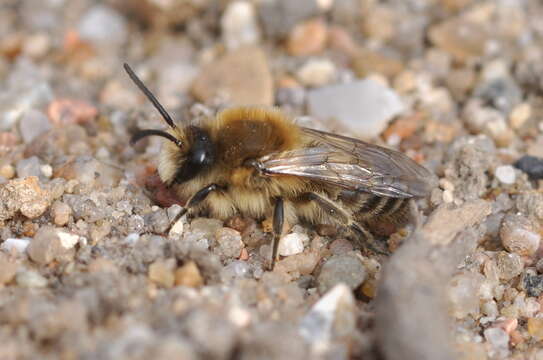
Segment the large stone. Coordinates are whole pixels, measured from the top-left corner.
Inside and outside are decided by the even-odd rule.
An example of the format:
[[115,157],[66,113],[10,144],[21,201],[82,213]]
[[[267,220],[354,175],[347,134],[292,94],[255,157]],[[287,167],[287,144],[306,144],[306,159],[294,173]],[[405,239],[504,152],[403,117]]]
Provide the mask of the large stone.
[[204,67],[194,82],[192,88],[193,95],[201,101],[208,102],[218,98],[225,101],[231,105],[273,105],[273,81],[266,56],[263,50],[257,47],[243,47],[231,52],[218,60]]
[[390,121],[404,110],[404,105],[396,92],[384,85],[372,79],[366,79],[349,83],[333,85],[312,90],[308,93],[308,102],[309,112],[317,118],[326,119],[332,118],[340,122],[344,127],[365,138],[372,138],[378,136],[386,127]]

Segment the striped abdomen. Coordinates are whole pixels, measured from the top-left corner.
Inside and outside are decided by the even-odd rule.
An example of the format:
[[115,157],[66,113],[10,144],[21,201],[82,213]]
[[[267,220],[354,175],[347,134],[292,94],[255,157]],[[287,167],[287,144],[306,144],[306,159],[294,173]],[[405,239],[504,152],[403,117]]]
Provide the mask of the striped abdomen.
[[380,196],[368,194],[341,193],[338,199],[352,209],[353,216],[358,222],[369,223],[380,222],[384,221],[393,223],[401,226],[406,224],[409,219],[409,203],[410,199],[404,198],[396,198]]

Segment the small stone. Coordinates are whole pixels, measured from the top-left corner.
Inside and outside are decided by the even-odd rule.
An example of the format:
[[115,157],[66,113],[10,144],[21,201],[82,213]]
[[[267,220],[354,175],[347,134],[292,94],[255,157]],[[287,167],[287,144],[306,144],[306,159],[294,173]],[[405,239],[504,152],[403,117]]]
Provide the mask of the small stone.
[[[391,78],[401,73],[404,67],[400,61],[377,52],[367,49],[360,49],[354,57],[352,66],[355,73],[359,78],[363,78],[369,75],[377,73],[389,78]],[[402,84],[398,86],[405,89],[409,87]]]
[[10,164],[7,164],[0,166],[0,176],[6,179],[12,179],[15,175],[15,168]]
[[338,120],[344,127],[365,138],[372,138],[377,136],[385,129],[392,118],[398,115],[404,110],[404,106],[398,95],[391,89],[372,79],[366,79],[349,83],[333,85],[310,90],[308,96],[308,107],[311,115],[324,120],[331,118]]
[[511,77],[507,76],[492,78],[480,84],[474,91],[474,95],[482,99],[483,103],[490,104],[505,114],[509,114],[514,107],[519,104],[522,98],[522,91]]
[[508,281],[512,279],[521,274],[524,266],[522,258],[518,254],[514,253],[508,253],[503,251],[498,253],[496,259],[499,278]]
[[16,274],[17,270],[17,264],[13,261],[12,261],[4,254],[0,253],[0,285],[3,285],[8,283],[12,281]]
[[356,326],[357,310],[354,297],[350,288],[346,285],[341,283],[336,285],[323,296],[310,310],[302,319],[299,328],[301,335],[316,348],[323,348],[327,346],[334,340],[347,338],[353,336]]
[[238,258],[244,245],[242,241],[241,234],[237,231],[231,228],[223,227],[215,232],[215,238],[219,245],[219,250],[222,255],[228,258]]
[[54,125],[61,126],[77,123],[79,124],[87,122],[95,118],[98,113],[97,109],[88,103],[82,101],[70,99],[58,99],[49,104],[48,111],[48,115]]
[[539,341],[543,340],[543,318],[529,318],[527,322],[527,326],[528,332],[532,337],[538,341]]
[[278,272],[282,272],[286,273],[299,275],[303,276],[312,274],[315,268],[319,262],[321,258],[319,252],[315,251],[307,251],[298,254],[289,256],[277,262],[275,268]]
[[487,301],[481,305],[481,309],[482,313],[489,317],[496,318],[499,314],[498,308],[496,302],[494,301]]
[[329,246],[330,249],[334,255],[336,255],[348,253],[353,250],[353,246],[352,242],[346,239],[341,238],[333,241]]
[[510,126],[514,129],[520,129],[528,120],[532,114],[532,106],[528,103],[520,103],[513,108],[509,116],[509,122]]
[[244,45],[256,45],[260,40],[260,30],[259,30],[254,7],[252,3],[248,1],[235,1],[230,3],[229,3],[221,18],[221,27],[223,40],[227,49],[236,49]]
[[480,57],[484,55],[490,38],[488,31],[477,23],[467,21],[462,18],[452,18],[429,28],[429,37],[432,43],[453,56],[460,62],[466,62]]
[[304,248],[304,242],[308,242],[310,240],[306,234],[298,233],[292,233],[284,236],[279,240],[278,250],[278,254],[282,256],[288,256],[297,254],[303,252]]
[[30,244],[30,240],[29,239],[7,238],[6,240],[2,242],[1,247],[4,250],[9,253],[16,252],[20,254],[23,254],[26,250],[29,244]]
[[170,238],[176,238],[180,237],[183,233],[184,225],[187,219],[183,217],[176,221],[176,222],[170,229],[168,236]]
[[174,285],[175,281],[175,276],[174,271],[176,263],[175,259],[169,259],[165,260],[158,260],[152,263],[149,267],[148,276],[150,280],[166,288],[170,288]]
[[16,167],[17,171],[17,175],[19,178],[23,178],[31,176],[39,177],[41,174],[39,157],[33,156],[26,159],[22,159],[17,162]]
[[30,36],[26,39],[23,45],[23,50],[22,48],[23,53],[33,58],[40,58],[46,55],[49,50],[51,46],[51,39],[47,34],[43,33],[39,33]]
[[531,221],[526,216],[512,214],[505,217],[500,228],[500,235],[503,245],[509,252],[513,252],[523,256],[533,256],[539,248],[541,237],[535,230]]
[[525,155],[515,162],[514,166],[528,175],[531,180],[538,180],[543,179],[543,158],[527,155]]
[[515,183],[516,177],[515,170],[513,166],[509,165],[503,165],[496,168],[495,173],[496,178],[502,183],[506,185],[510,185]]
[[19,125],[19,130],[24,142],[27,144],[39,136],[50,130],[52,126],[47,117],[42,112],[35,110],[28,110],[25,114],[21,119]]
[[259,47],[244,47],[235,50],[225,55],[225,56],[203,68],[195,80],[192,86],[192,92],[195,97],[204,102],[208,102],[212,101],[218,97],[225,100],[230,105],[273,105],[273,81],[265,53]]
[[40,166],[40,174],[47,178],[51,178],[53,174],[53,170],[52,166],[48,164],[45,164]]
[[469,315],[477,315],[479,312],[479,299],[478,292],[483,279],[483,275],[465,272],[456,275],[450,280],[448,291],[448,295],[451,306],[452,315],[457,319],[461,319],[465,318]]
[[344,254],[340,255],[335,255],[328,259],[322,267],[317,279],[317,285],[320,293],[323,294],[336,285],[340,283],[345,283],[350,289],[354,289],[361,285],[366,278],[366,271],[360,259],[355,254]]
[[526,274],[523,279],[522,285],[526,292],[529,296],[538,297],[543,293],[543,275],[536,275]]
[[166,211],[162,209],[157,210],[144,216],[145,222],[148,227],[156,234],[162,234],[169,228],[170,222]]
[[233,261],[223,268],[220,274],[221,280],[226,283],[229,283],[235,279],[242,278],[251,278],[251,270],[249,265],[244,261],[235,260]]
[[23,271],[17,272],[16,277],[16,281],[19,286],[29,288],[39,288],[46,287],[48,282],[42,275],[35,271],[29,270],[25,270]]
[[289,0],[266,0],[259,2],[259,16],[266,34],[271,37],[282,37],[288,33],[297,23],[322,12],[316,0],[299,0],[295,1]]
[[303,85],[308,86],[317,87],[325,85],[332,82],[336,75],[336,68],[333,62],[327,59],[313,59],[304,64],[297,72],[296,75],[298,79]]
[[294,56],[305,56],[317,54],[323,51],[327,40],[327,25],[320,19],[314,19],[299,24],[294,27],[290,33],[287,40],[287,49],[288,53]]
[[195,262],[189,261],[175,271],[175,285],[177,286],[200,287],[204,284],[204,280]]
[[84,14],[80,21],[78,28],[81,39],[89,41],[96,45],[109,45],[116,46],[121,45],[127,40],[128,32],[126,21],[118,12],[109,7],[100,4],[92,7]]
[[31,176],[23,179],[15,179],[10,181],[6,184],[0,186],[0,220],[5,220],[10,218],[18,211],[28,218],[33,219],[43,214],[49,206],[50,197],[48,193],[40,187],[37,177]]
[[484,336],[486,340],[490,343],[492,347],[498,350],[503,350],[503,349],[507,350],[509,345],[509,336],[502,328],[491,327],[484,330]]
[[55,224],[59,226],[63,226],[68,223],[69,220],[72,213],[71,207],[65,203],[60,201],[55,201],[51,207],[50,212],[51,210],[51,215]]
[[120,170],[103,162],[99,161],[91,156],[84,155],[78,157],[74,160],[69,161],[54,170],[54,177],[61,177],[67,180],[77,180],[80,184],[84,184],[92,187],[101,186],[107,188],[116,186],[122,174]]
[[50,226],[44,226],[39,229],[27,249],[27,252],[30,258],[35,262],[41,265],[45,265],[50,263],[54,260],[63,260],[69,256],[73,256],[73,252],[69,251],[79,242],[79,236],[67,232]]

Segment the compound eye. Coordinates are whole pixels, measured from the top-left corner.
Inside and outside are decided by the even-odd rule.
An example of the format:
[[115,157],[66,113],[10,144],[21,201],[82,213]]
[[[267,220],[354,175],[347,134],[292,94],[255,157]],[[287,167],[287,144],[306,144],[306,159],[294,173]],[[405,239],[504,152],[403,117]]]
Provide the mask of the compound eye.
[[207,153],[205,150],[201,149],[200,149],[193,152],[192,157],[192,162],[196,164],[203,164],[206,162],[207,158]]

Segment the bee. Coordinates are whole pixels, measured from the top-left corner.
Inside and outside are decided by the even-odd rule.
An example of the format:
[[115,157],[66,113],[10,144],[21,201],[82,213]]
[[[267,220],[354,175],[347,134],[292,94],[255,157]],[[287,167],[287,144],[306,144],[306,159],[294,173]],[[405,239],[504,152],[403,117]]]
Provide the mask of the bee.
[[168,113],[127,64],[123,66],[132,80],[156,108],[169,127],[167,131],[149,129],[137,131],[130,140],[132,144],[147,136],[160,136],[167,140],[163,145],[159,158],[158,171],[161,180],[181,197],[189,199],[182,212],[206,210],[213,218],[226,219],[236,214],[259,219],[271,216],[273,232],[271,270],[276,260],[279,240],[285,220],[291,225],[300,219],[313,224],[333,223],[348,227],[366,246],[378,251],[382,251],[367,228],[376,219],[386,218],[397,224],[404,224],[409,221],[408,211],[411,198],[425,197],[437,182],[435,175],[402,153],[355,139],[296,125],[280,109],[246,106],[234,107],[220,111],[216,116],[204,119],[197,124],[176,125]]

